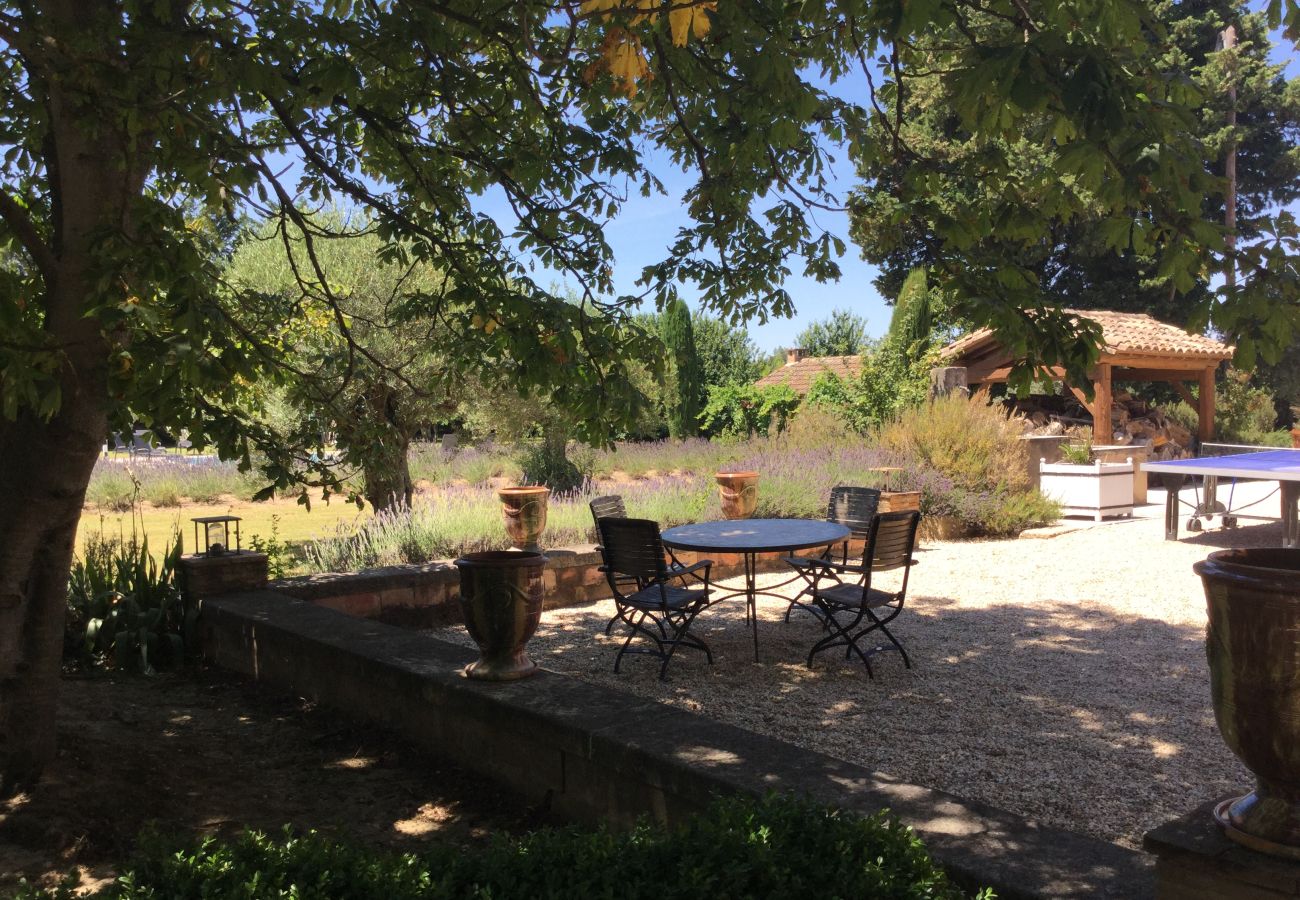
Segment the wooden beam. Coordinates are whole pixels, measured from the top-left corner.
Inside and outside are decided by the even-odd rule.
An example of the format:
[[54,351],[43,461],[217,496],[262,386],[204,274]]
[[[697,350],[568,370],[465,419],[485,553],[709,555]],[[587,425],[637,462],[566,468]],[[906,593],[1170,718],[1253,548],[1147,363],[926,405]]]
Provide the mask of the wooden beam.
[[1213,439],[1214,432],[1215,400],[1215,367],[1206,367],[1200,373],[1199,383],[1198,428],[1198,435],[1201,441],[1209,441]]
[[1110,364],[1104,363],[1098,365],[1094,383],[1094,392],[1095,396],[1093,414],[1094,424],[1093,428],[1094,442],[1099,441],[1104,445],[1112,443],[1113,435],[1111,418],[1112,400],[1112,373]]
[[1171,355],[1103,352],[1099,358],[1099,362],[1111,364],[1112,366],[1121,367],[1156,369],[1183,369],[1198,372],[1208,365],[1217,367],[1221,360],[1208,357]]
[[[978,378],[971,377],[968,369],[968,380],[972,383],[995,383],[1004,382],[1008,379],[1012,367],[1008,365],[986,372],[981,372]],[[1053,367],[1048,370],[1054,380],[1063,380],[1066,372],[1060,367]]]
[[[1095,424],[1095,407],[1087,398],[1085,392],[1081,389],[1071,385],[1069,389],[1094,419]],[[1094,439],[1095,437],[1095,428],[1094,430]]]
[[1179,381],[1170,383],[1174,389],[1187,404],[1194,409],[1199,409],[1198,402],[1196,398],[1190,391],[1184,382]]
[[1154,368],[1146,369],[1139,367],[1113,367],[1112,372],[1112,381],[1165,382],[1177,382],[1196,381],[1203,366],[1195,369],[1158,369]]

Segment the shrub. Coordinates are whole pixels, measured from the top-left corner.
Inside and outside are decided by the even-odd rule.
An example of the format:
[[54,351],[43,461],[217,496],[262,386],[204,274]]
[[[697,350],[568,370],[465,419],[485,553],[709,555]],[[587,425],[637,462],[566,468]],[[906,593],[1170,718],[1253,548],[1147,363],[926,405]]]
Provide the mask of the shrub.
[[99,508],[119,512],[129,511],[133,506],[137,498],[139,485],[131,472],[117,464],[100,462],[96,466],[87,489],[86,502]]
[[[1230,368],[1216,387],[1215,412],[1215,428],[1216,440],[1233,443],[1279,446],[1290,446],[1288,437],[1284,442],[1282,436],[1287,433],[1275,430],[1277,415],[1272,396],[1267,389],[1252,386],[1250,373]],[[1196,409],[1184,401],[1162,408],[1166,415],[1193,434],[1197,433],[1199,419]]]
[[119,669],[132,669],[149,675],[158,667],[173,666],[183,661],[185,618],[181,593],[176,580],[177,566],[181,553],[181,536],[178,531],[167,554],[159,561],[150,555],[147,538],[123,540],[105,537],[102,533],[89,536],[81,553],[74,561],[67,588],[68,613],[65,622],[65,656],[85,665],[110,663]]
[[806,398],[806,405],[830,411],[858,432],[865,433],[924,403],[929,391],[930,357],[913,358],[896,342],[887,340],[874,350],[862,356],[862,370],[856,378],[842,379],[828,371],[815,379]]
[[958,486],[975,491],[1001,491],[1022,492],[1029,489],[1028,451],[1020,436],[1023,429],[1000,407],[990,405],[979,396],[968,398],[951,395],[902,412],[897,418],[881,427],[877,433],[877,442],[882,449],[911,456],[953,480]]
[[800,404],[799,395],[787,384],[760,386],[753,385],[723,385],[710,388],[706,407],[700,416],[702,427],[711,434],[743,439],[757,434],[763,436],[780,432]]
[[[884,813],[869,817],[834,811],[805,801],[774,797],[759,801],[739,798],[719,801],[673,830],[644,823],[629,832],[574,828],[544,830],[470,850],[439,842],[418,855],[383,852],[333,841],[313,832],[299,838],[287,830],[274,837],[250,830],[227,842],[208,837],[198,844],[178,844],[173,837],[156,834],[143,838],[139,855],[117,882],[92,895],[103,900],[152,900],[158,898],[218,900],[268,897],[339,898],[532,898],[611,897],[652,900],[669,897],[815,897],[932,898],[938,900],[965,896],[933,861],[916,835]],[[22,899],[72,896],[27,890]]]
[[544,485],[556,492],[568,492],[579,488],[584,482],[591,469],[585,473],[568,457],[566,444],[559,442],[551,442],[544,440],[525,444],[518,461],[524,483]]

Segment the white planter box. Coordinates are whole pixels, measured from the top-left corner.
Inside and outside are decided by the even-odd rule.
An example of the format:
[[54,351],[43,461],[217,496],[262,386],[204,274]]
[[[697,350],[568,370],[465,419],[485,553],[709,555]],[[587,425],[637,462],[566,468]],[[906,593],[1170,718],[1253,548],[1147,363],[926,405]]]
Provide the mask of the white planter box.
[[1089,515],[1098,521],[1107,516],[1132,515],[1134,502],[1134,465],[1131,460],[1123,463],[1109,463],[1097,462],[1088,466],[1068,463],[1040,463],[1040,489],[1042,494],[1060,503],[1064,514]]

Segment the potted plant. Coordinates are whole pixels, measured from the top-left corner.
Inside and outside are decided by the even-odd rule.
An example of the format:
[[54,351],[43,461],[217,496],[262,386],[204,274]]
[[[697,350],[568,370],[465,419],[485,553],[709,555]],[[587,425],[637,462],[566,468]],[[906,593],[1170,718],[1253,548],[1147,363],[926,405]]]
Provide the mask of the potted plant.
[[544,486],[519,486],[500,488],[497,493],[501,501],[506,530],[513,543],[513,549],[540,552],[539,538],[546,525],[550,489]]
[[1227,745],[1256,776],[1256,789],[1242,797],[1223,801],[1213,813],[1230,838],[1255,850],[1300,860],[1300,586],[1300,549],[1267,548],[1217,551],[1193,567],[1204,583],[1208,616],[1206,644],[1216,722]]
[[1088,515],[1100,522],[1105,516],[1132,515],[1134,502],[1134,464],[1131,458],[1124,462],[1093,462],[1090,442],[1074,442],[1061,446],[1062,460],[1054,463],[1040,462],[1039,468],[1041,493],[1061,504],[1063,514]]
[[465,669],[466,677],[491,681],[511,681],[534,675],[539,667],[526,655],[526,645],[536,631],[541,617],[544,593],[543,571],[548,559],[539,552],[516,550],[469,553],[455,561],[460,577],[460,605],[466,628],[480,650],[480,658]]
[[759,473],[751,471],[739,471],[735,472],[720,472],[714,475],[719,487],[723,516],[727,519],[743,519],[752,516],[757,504],[757,486]]

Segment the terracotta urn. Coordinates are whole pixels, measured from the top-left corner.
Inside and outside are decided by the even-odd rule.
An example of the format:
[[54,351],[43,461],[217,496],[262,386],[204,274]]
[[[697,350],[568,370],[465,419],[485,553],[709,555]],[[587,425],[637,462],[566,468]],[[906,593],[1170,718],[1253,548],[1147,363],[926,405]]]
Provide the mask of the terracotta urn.
[[743,472],[720,472],[714,475],[719,486],[723,514],[726,519],[740,519],[749,518],[754,513],[757,503],[759,473],[750,471]]
[[460,577],[460,604],[466,628],[480,650],[480,658],[465,669],[465,676],[475,679],[490,681],[513,681],[536,674],[538,667],[528,656],[525,647],[538,627],[542,611],[544,591],[543,571],[548,558],[538,552],[515,550],[471,553],[455,561]]
[[548,501],[551,489],[542,486],[500,488],[497,493],[502,503],[502,509],[506,530],[513,543],[513,549],[541,552],[539,538],[546,526]]
[[1219,729],[1230,749],[1256,776],[1256,789],[1242,797],[1221,802],[1213,813],[1231,839],[1261,852],[1300,860],[1300,548],[1219,550],[1193,567],[1204,583],[1208,609],[1207,648],[1213,704]]

